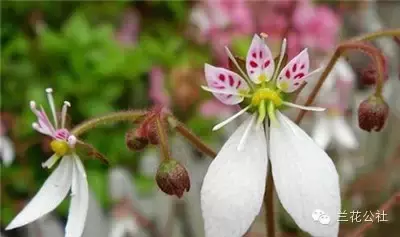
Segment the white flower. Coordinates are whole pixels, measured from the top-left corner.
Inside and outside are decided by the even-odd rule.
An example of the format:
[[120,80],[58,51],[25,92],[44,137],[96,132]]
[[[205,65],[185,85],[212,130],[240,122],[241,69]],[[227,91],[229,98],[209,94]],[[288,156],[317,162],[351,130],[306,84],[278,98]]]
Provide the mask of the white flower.
[[66,118],[67,108],[71,105],[65,100],[61,115],[61,125],[59,128],[51,87],[46,90],[54,121],[55,126],[52,125],[43,108],[37,109],[34,101],[30,102],[31,109],[38,119],[37,123],[33,123],[33,128],[41,133],[52,137],[51,147],[55,154],[42,164],[43,167],[50,168],[60,159],[60,163],[45,182],[37,194],[28,204],[11,222],[5,229],[8,230],[22,226],[34,221],[55,209],[64,199],[71,189],[71,199],[68,219],[65,230],[65,237],[77,237],[81,236],[83,231],[88,207],[88,187],[85,170],[81,161],[74,150],[77,139],[64,127]]
[[[292,93],[298,89],[305,80],[316,74],[319,70],[309,73],[309,60],[307,50],[303,51],[282,68],[286,45],[286,39],[283,42],[280,56],[276,64],[270,50],[261,38],[255,35],[247,55],[246,64],[247,76],[238,65],[231,53],[227,50],[229,56],[244,77],[228,70],[211,66],[206,64],[205,69],[206,79],[209,87],[203,88],[211,92],[222,102],[226,104],[239,104],[245,109],[213,128],[218,129],[241,114],[247,111],[253,113],[230,137],[211,164],[204,179],[201,194],[201,201],[206,237],[243,236],[250,227],[261,207],[264,194],[268,160],[272,166],[272,173],[278,196],[283,206],[300,228],[314,236],[337,236],[339,223],[336,219],[341,207],[339,185],[337,172],[333,163],[326,153],[299,127],[279,111],[287,106],[319,111],[324,109],[296,105],[288,102]],[[322,222],[313,220],[314,210],[322,210],[330,219],[328,224],[328,217]]]
[[15,152],[13,142],[6,136],[4,127],[2,123],[0,123],[0,156],[2,160],[3,164],[3,165],[7,167],[11,165],[14,160],[15,156]]
[[313,128],[311,136],[318,145],[325,150],[332,142],[347,149],[356,149],[359,145],[356,136],[351,127],[346,121],[344,112],[348,107],[351,95],[353,94],[353,85],[356,79],[356,75],[349,64],[342,58],[337,62],[332,70],[329,74],[324,84],[321,89],[319,99],[320,103],[325,105],[328,109],[325,113],[319,114],[316,118],[317,120]]
[[333,108],[325,114],[319,115],[315,124],[313,128],[311,136],[316,143],[323,149],[326,150],[329,145],[333,142],[345,148],[350,150],[358,148],[359,144],[357,140],[356,136],[351,127],[347,122],[343,114]]

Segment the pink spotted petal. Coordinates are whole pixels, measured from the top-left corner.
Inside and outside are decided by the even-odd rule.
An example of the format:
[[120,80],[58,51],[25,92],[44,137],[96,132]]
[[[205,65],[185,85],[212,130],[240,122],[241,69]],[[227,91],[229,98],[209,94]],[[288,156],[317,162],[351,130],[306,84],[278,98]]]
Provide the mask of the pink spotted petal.
[[294,58],[283,68],[278,77],[277,85],[279,89],[287,93],[293,92],[299,88],[302,84],[308,73],[310,64],[307,49],[305,49]]
[[244,97],[236,95],[241,92],[248,91],[248,86],[246,82],[242,77],[235,73],[226,69],[212,66],[208,64],[205,64],[205,72],[206,80],[208,85],[211,89],[218,90],[225,93],[224,94],[216,93],[212,92],[214,96],[223,103],[230,105],[237,104],[243,101]]
[[37,110],[36,114],[38,119],[38,123],[40,126],[40,127],[44,132],[44,133],[48,135],[56,133],[55,132],[55,130],[46,113],[43,108],[42,106],[41,109],[42,110]]
[[61,140],[65,140],[65,142],[68,138],[70,134],[68,130],[64,128],[65,129],[59,129],[55,132],[54,136],[55,138]]
[[246,69],[249,76],[253,82],[258,84],[262,82],[262,80],[269,81],[272,77],[274,72],[275,66],[273,57],[271,51],[262,39],[258,35],[254,35],[251,45],[247,54],[246,61]]

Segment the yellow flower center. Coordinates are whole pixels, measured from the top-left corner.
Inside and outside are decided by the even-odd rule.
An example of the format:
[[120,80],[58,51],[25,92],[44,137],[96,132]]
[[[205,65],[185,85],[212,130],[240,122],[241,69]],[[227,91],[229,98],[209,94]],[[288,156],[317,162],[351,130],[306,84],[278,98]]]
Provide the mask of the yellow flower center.
[[50,145],[52,150],[55,154],[59,156],[63,156],[69,151],[69,147],[67,142],[66,141],[54,140],[50,143]]
[[253,94],[251,103],[252,103],[253,106],[259,106],[262,101],[272,101],[276,106],[280,106],[281,105],[283,101],[280,96],[279,92],[269,88],[260,88]]

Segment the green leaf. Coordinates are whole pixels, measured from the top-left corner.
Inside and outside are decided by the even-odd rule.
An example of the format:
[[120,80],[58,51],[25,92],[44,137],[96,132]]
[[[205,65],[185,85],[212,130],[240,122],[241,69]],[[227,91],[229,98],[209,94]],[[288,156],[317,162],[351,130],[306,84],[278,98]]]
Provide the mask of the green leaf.
[[83,14],[79,12],[74,13],[63,27],[63,32],[67,38],[68,38],[79,45],[82,46],[88,45],[91,39],[91,28],[84,14]]
[[4,226],[5,226],[10,223],[13,218],[14,218],[17,213],[11,208],[10,203],[6,203],[9,205],[1,205],[1,225]]
[[55,53],[61,53],[66,51],[68,46],[69,46],[67,42],[63,37],[47,28],[44,28],[39,35],[39,39],[41,50],[54,54]]

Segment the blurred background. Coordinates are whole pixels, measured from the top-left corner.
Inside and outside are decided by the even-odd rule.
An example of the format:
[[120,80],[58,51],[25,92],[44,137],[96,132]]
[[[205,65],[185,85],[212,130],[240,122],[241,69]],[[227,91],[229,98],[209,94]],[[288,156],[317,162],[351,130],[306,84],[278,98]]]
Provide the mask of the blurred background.
[[[57,106],[67,99],[72,105],[69,111],[72,126],[92,117],[126,109],[146,109],[153,105],[164,105],[217,151],[241,121],[230,124],[222,132],[211,132],[213,126],[236,111],[235,107],[227,107],[215,100],[211,94],[201,90],[199,86],[205,84],[203,72],[204,63],[227,67],[228,60],[223,47],[227,45],[235,55],[245,57],[253,34],[263,32],[269,34],[268,43],[276,56],[283,36],[287,36],[289,59],[306,47],[310,50],[312,67],[316,68],[325,64],[339,42],[357,35],[382,29],[400,27],[400,4],[396,1],[313,1],[309,0],[289,1],[204,0],[200,1],[109,1],[105,2],[51,1],[1,1],[1,140],[1,236],[62,237],[68,209],[68,199],[54,212],[27,226],[7,232],[3,229],[38,190],[50,173],[39,165],[51,155],[48,138],[40,135],[30,127],[35,118],[29,107],[29,101],[34,100],[48,109],[44,89],[52,86]],[[343,206],[347,218],[341,222],[340,236],[344,236],[365,222],[365,213],[369,211],[375,214],[381,204],[400,189],[400,112],[399,47],[391,38],[383,38],[372,42],[386,57],[386,78],[384,96],[391,109],[385,129],[378,133],[368,133],[358,128],[357,105],[373,92],[375,70],[369,58],[358,52],[346,54],[335,67],[319,94],[316,104],[328,108],[327,112],[317,115],[307,114],[301,125],[333,158],[340,174]],[[156,147],[151,147],[140,153],[128,151],[125,144],[125,133],[135,124],[118,124],[96,128],[81,137],[94,146],[110,160],[109,167],[90,157],[83,157],[91,193],[89,212],[83,237],[132,236],[199,237],[204,236],[199,194],[202,180],[211,160],[195,150],[177,134],[170,132],[170,146],[174,157],[182,162],[189,171],[192,188],[182,199],[168,196],[160,191],[153,180],[160,158]],[[377,222],[364,236],[400,236],[400,208],[398,204],[388,211],[387,221]],[[299,230],[277,201],[278,224],[282,236],[308,236]],[[247,236],[265,236],[264,215],[260,214]],[[312,86],[312,81],[300,94],[298,101],[304,102]],[[361,221],[351,219],[351,211],[361,211]],[[298,111],[288,111],[289,115],[294,117]]]

